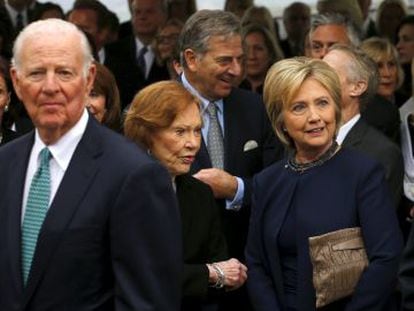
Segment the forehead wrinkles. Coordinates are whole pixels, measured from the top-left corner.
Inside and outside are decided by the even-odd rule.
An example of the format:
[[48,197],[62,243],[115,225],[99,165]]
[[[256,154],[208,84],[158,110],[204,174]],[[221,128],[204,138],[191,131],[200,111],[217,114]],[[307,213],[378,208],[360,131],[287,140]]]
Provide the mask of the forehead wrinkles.
[[243,55],[243,48],[242,44],[241,39],[237,37],[232,37],[223,36],[219,37],[215,37],[211,38],[208,42],[208,48],[206,52],[211,53],[217,56],[226,56],[239,57]]
[[22,64],[29,66],[36,63],[53,63],[58,61],[60,63],[70,63],[74,64],[74,62],[81,61],[81,52],[75,49],[76,45],[72,45],[61,43],[54,44],[46,42],[30,40],[32,41],[28,42],[22,50]]

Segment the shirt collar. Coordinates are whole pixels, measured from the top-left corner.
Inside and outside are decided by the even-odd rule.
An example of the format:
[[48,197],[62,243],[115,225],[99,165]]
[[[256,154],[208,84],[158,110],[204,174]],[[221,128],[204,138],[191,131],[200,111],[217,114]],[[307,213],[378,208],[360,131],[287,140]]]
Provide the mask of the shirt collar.
[[[208,105],[211,101],[202,96],[190,83],[187,79],[184,72],[183,72],[181,76],[182,84],[183,82],[184,87],[188,90],[195,96],[200,99],[202,111],[203,114],[205,110],[206,110]],[[219,113],[223,113],[223,99],[219,99],[213,102],[215,103]]]
[[340,127],[336,140],[338,144],[342,144],[349,132],[352,128],[357,122],[360,118],[361,114],[357,114]]
[[[85,109],[83,112],[81,117],[77,123],[55,143],[51,145],[47,146],[51,153],[54,159],[58,165],[62,170],[66,171],[67,168],[74,152],[84,133],[85,132],[89,117],[87,110]],[[34,144],[33,149],[34,154],[37,154],[46,146],[41,139],[37,129],[35,131],[35,140]]]
[[23,22],[24,26],[25,25],[25,21],[27,21],[27,9],[23,9],[23,10],[19,12],[8,3],[8,1],[5,1],[5,7],[7,11],[13,22],[13,25],[16,25],[16,21],[18,13],[22,14]]
[[[136,53],[137,55],[135,56],[138,56],[140,50],[145,46],[143,42],[137,37],[135,37]],[[152,50],[152,49],[151,45],[148,45],[146,46],[149,52],[153,51]]]

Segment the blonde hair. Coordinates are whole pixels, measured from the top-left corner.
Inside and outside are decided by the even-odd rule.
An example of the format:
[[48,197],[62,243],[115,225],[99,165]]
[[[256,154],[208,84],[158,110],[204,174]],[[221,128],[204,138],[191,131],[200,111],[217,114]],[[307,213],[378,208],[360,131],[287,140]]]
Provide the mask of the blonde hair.
[[317,59],[311,59],[304,57],[295,57],[297,58],[285,59],[274,64],[269,70],[264,83],[263,95],[266,108],[269,118],[277,135],[282,142],[290,148],[294,148],[293,142],[289,135],[283,129],[284,118],[283,113],[283,109],[289,105],[297,94],[303,83],[308,79],[313,79],[318,82],[326,89],[333,99],[335,106],[336,132],[338,131],[341,120],[341,91],[339,79],[336,73],[328,64],[321,60]]
[[404,74],[403,70],[399,61],[398,53],[395,47],[389,40],[385,38],[375,37],[371,37],[371,38],[364,40],[361,45],[361,48],[374,62],[378,63],[390,59],[396,64],[398,77],[397,78],[397,90],[403,84],[404,78]]

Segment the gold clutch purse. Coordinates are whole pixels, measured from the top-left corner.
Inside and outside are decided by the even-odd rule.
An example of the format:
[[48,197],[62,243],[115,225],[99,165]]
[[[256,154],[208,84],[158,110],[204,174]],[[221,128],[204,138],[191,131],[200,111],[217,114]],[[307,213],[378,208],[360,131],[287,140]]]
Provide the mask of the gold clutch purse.
[[330,232],[319,236],[309,237],[310,258],[313,266],[313,282],[316,293],[316,307],[319,308],[352,294],[356,285],[358,282],[363,271],[368,266],[368,262],[360,227],[354,227]]

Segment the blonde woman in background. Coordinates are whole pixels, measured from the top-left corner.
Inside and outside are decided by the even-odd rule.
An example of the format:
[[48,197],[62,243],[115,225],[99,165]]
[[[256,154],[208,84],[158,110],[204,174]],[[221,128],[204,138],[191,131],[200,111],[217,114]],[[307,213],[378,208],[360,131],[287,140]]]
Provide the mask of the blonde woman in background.
[[372,59],[375,61],[378,67],[379,75],[378,95],[382,96],[395,105],[399,107],[408,99],[406,96],[398,91],[404,80],[404,74],[398,57],[398,53],[394,45],[386,38],[373,37],[363,41],[360,48]]

